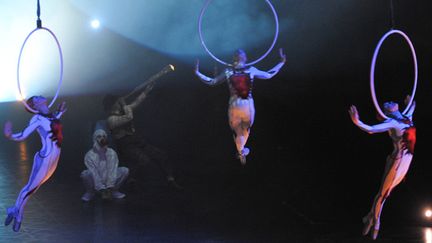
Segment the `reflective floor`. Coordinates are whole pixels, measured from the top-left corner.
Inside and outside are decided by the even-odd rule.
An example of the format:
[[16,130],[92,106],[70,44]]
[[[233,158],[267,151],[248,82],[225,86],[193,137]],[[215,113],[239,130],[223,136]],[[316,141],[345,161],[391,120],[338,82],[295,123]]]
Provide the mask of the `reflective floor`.
[[[254,197],[254,192],[247,188],[247,184],[242,183],[226,188],[221,188],[216,184],[206,184],[185,180],[185,191],[177,191],[167,186],[162,179],[154,178],[146,179],[144,185],[138,186],[132,189],[124,188],[128,198],[123,200],[111,201],[102,201],[99,197],[90,203],[82,203],[80,199],[83,189],[75,169],[77,161],[63,157],[59,169],[54,177],[41,188],[30,200],[26,208],[24,222],[20,233],[13,232],[9,226],[0,229],[0,242],[369,242],[368,238],[360,236],[361,224],[342,223],[339,225],[333,222],[325,223],[314,222],[291,206],[288,202],[277,203],[271,198],[261,199]],[[6,207],[13,203],[20,188],[26,181],[31,163],[31,155],[26,153],[26,144],[2,143],[0,170],[0,203],[1,211],[5,212]],[[432,242],[432,230],[421,227],[404,227],[388,225],[384,225],[378,242]]]

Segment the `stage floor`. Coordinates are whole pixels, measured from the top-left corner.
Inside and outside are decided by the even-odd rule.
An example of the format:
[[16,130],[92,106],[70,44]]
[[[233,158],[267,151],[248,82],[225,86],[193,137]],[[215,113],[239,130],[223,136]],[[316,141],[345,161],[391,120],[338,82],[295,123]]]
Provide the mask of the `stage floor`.
[[[49,181],[30,199],[26,209],[21,232],[15,234],[10,227],[1,227],[0,234],[0,242],[177,242],[369,242],[369,239],[360,235],[361,225],[343,222],[315,222],[300,212],[288,202],[275,203],[271,198],[257,198],[255,193],[246,182],[231,180],[232,186],[203,178],[204,183],[199,179],[179,179],[186,188],[182,191],[177,191],[169,187],[160,176],[150,176],[143,180],[143,184],[134,188],[123,188],[127,195],[124,200],[104,201],[98,198],[88,204],[80,201],[83,189],[78,172],[83,166],[79,158],[63,156],[55,176]],[[17,144],[2,140],[0,158],[0,208],[3,215],[7,206],[13,203],[20,188],[26,182],[31,164],[31,154],[27,154],[27,143]],[[422,227],[407,227],[383,225],[381,234],[377,242],[431,242],[432,231]]]

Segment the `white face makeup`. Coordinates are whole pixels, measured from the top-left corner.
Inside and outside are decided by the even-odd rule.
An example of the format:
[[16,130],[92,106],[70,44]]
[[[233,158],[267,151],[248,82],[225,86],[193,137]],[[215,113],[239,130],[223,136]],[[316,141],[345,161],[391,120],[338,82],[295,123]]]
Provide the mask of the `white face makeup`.
[[103,147],[107,145],[108,145],[108,143],[107,134],[104,132],[98,132],[95,137],[96,138],[94,138],[97,143],[101,146]]
[[108,145],[107,144],[107,137],[105,136],[98,136],[97,139],[98,144],[102,146]]

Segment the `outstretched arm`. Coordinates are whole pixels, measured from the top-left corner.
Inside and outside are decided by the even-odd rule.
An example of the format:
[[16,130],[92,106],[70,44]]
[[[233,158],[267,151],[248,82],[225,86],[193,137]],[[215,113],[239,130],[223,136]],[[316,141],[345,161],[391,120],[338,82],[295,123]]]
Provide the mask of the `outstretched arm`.
[[259,70],[253,67],[251,69],[252,76],[259,79],[270,79],[276,75],[284,65],[286,61],[286,55],[284,54],[282,49],[279,49],[279,53],[281,58],[281,60],[277,65],[267,72]]
[[6,122],[4,126],[4,133],[5,137],[13,141],[18,141],[16,142],[24,141],[39,125],[37,118],[33,117],[30,122],[29,124],[22,132],[13,134],[12,131],[12,123],[9,121]]
[[215,77],[216,78],[211,78],[203,74],[199,71],[199,60],[197,60],[196,65],[194,71],[195,73],[201,81],[208,85],[212,85],[211,86],[219,84],[222,82],[226,79],[226,77],[225,73],[222,73]]
[[129,105],[128,106],[133,110],[139,105],[143,102],[153,88],[155,83],[153,82],[149,82],[145,87],[145,88],[131,104]]
[[355,125],[359,127],[362,130],[371,134],[374,133],[386,132],[387,131],[394,127],[393,126],[391,123],[383,123],[371,126],[363,123],[364,122],[360,121],[357,109],[355,106],[351,106],[349,110],[349,112],[351,119]]

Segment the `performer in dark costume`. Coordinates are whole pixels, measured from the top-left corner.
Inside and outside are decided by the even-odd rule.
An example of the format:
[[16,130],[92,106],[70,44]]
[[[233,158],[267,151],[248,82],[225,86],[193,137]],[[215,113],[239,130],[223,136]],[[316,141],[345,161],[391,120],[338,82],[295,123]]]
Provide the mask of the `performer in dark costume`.
[[[159,166],[166,176],[169,185],[177,189],[182,189],[181,185],[178,185],[173,175],[173,170],[171,165],[168,161],[168,157],[165,152],[154,146],[146,142],[144,138],[136,134],[133,122],[134,116],[133,111],[142,103],[154,86],[154,80],[167,71],[163,71],[150,78],[144,85],[140,86],[143,90],[141,90],[133,101],[127,104],[124,97],[119,98],[108,94],[104,99],[104,104],[105,108],[109,113],[107,120],[107,124],[110,131],[120,157],[120,161],[128,162],[127,167],[129,168],[130,176],[129,182],[137,180],[137,173],[146,165],[154,161]],[[169,66],[172,70],[173,70],[173,66]]]

